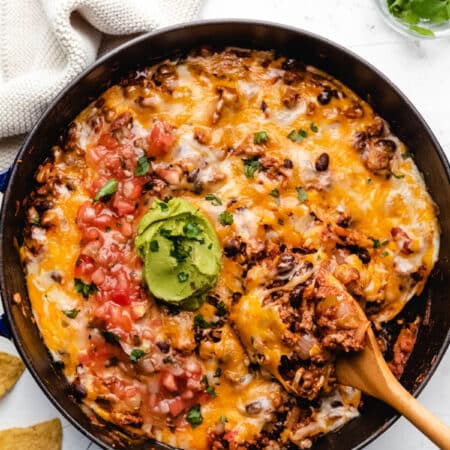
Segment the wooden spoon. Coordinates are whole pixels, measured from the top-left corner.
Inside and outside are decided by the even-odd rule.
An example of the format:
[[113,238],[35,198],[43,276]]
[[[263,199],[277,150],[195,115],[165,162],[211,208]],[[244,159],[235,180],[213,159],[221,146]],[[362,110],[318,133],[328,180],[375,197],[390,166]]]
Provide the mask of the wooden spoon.
[[337,379],[339,383],[356,388],[387,403],[403,415],[441,449],[450,450],[450,428],[418,402],[399,382],[394,376],[387,365],[380,351],[373,330],[369,328],[366,335],[366,346],[362,351],[349,354],[338,359],[336,366]]

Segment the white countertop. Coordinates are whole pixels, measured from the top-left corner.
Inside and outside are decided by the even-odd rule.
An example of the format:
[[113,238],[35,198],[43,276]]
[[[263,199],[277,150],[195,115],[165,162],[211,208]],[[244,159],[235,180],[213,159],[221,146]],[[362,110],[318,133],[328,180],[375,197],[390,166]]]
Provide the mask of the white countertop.
[[[324,36],[352,50],[373,64],[391,79],[409,98],[425,117],[450,159],[450,41],[420,41],[403,37],[387,27],[376,9],[374,0],[206,0],[200,16],[204,19],[217,18],[241,18],[265,20],[287,24],[308,30]],[[64,431],[63,450],[99,449],[69,424],[56,410],[35,383],[27,371],[21,378],[12,392],[0,401],[0,429],[29,425],[55,417],[61,417]],[[450,425],[450,353],[448,352],[432,379],[419,397],[421,402]],[[400,420],[366,449],[372,450],[429,449],[436,448],[404,419]],[[0,350],[16,353],[12,343],[0,337]]]

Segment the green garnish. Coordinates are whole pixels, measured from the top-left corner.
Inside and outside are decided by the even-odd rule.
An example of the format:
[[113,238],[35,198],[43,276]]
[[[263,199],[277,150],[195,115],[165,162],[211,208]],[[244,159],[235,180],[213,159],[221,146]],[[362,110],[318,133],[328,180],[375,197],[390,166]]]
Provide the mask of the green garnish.
[[370,178],[368,179],[367,180],[367,184],[370,185],[372,184],[372,179]]
[[70,310],[63,310],[62,312],[68,317],[72,319],[76,318],[76,317],[80,311],[79,309],[72,309]]
[[315,134],[316,133],[319,131],[317,126],[313,121],[310,125],[311,132],[312,130]]
[[97,292],[97,288],[95,284],[93,283],[88,284],[84,283],[81,279],[75,278],[74,281],[75,289],[77,293],[82,294],[82,296],[86,299],[91,295]]
[[135,176],[142,176],[148,173],[149,167],[149,162],[146,156],[144,155],[139,158],[137,162],[137,166],[135,170]]
[[205,195],[205,198],[206,200],[211,202],[213,206],[218,206],[222,205],[222,202],[220,198],[213,194],[208,193],[208,194]]
[[37,214],[31,221],[31,224],[36,226],[40,225],[40,218]]
[[371,239],[373,241],[373,245],[375,249],[377,249],[381,247],[381,244],[379,240],[374,238],[368,238]]
[[278,189],[276,188],[271,191],[270,195],[276,199],[277,206],[278,205],[280,205],[280,194]]
[[201,380],[205,385],[205,391],[209,394],[211,398],[216,398],[217,396],[214,386],[209,385],[209,381],[206,375],[204,375]]
[[118,187],[118,182],[114,179],[109,179],[99,190],[95,196],[93,201],[94,203],[102,199],[103,200],[108,198],[116,192]]
[[392,176],[394,176],[394,178],[399,179],[401,179],[405,177],[405,175],[401,174],[400,175],[393,173],[392,172]]
[[197,314],[194,318],[194,325],[204,329],[211,328],[216,328],[217,326],[217,324],[213,322],[209,322],[204,319],[203,314]]
[[380,256],[382,258],[386,257],[390,254],[389,253],[388,251],[385,251],[381,253]]
[[141,349],[133,349],[130,354],[130,358],[131,362],[135,363],[140,359],[147,353]]
[[150,242],[150,248],[151,252],[158,252],[159,248],[159,244],[158,241],[154,240],[153,240],[151,241]]
[[289,133],[287,137],[292,141],[295,142],[301,142],[308,136],[308,132],[306,130],[300,129],[298,130],[293,130]]
[[233,216],[233,215],[226,210],[219,214],[218,219],[220,223],[224,226],[233,224],[234,221]]
[[200,408],[200,404],[195,404],[197,405],[192,406],[189,410],[186,417],[186,420],[191,424],[192,428],[195,428],[203,422],[203,419]]
[[219,317],[222,317],[226,315],[228,311],[227,311],[225,303],[223,301],[219,301],[216,306],[217,312],[216,312]]
[[183,283],[187,281],[190,275],[184,272],[179,272],[177,275],[178,281],[181,283]]
[[421,20],[427,22],[434,24],[441,24],[450,20],[450,0],[387,0],[388,9],[391,14],[409,26],[410,29],[422,35],[430,36],[434,36],[433,31],[419,24]]
[[120,336],[110,331],[106,330],[102,330],[101,333],[106,342],[113,345],[118,345],[120,342]]
[[261,131],[254,134],[254,143],[258,145],[267,143],[268,139],[268,133],[265,131]]
[[158,202],[159,208],[160,206],[161,211],[165,212],[168,211],[169,208],[167,203],[165,202],[160,202],[162,201]]
[[214,373],[213,376],[213,377],[217,377],[216,378],[220,377],[222,373],[222,370],[219,366]]
[[200,234],[202,230],[201,229],[195,221],[191,220],[186,223],[183,228],[183,232],[186,237],[192,239],[196,240],[198,239],[193,239]]
[[303,203],[308,199],[308,195],[306,190],[302,187],[296,187],[296,188],[298,199],[301,203]]
[[245,174],[247,178],[254,178],[254,175],[256,171],[260,171],[264,168],[260,162],[257,158],[252,158],[254,159],[242,159],[242,160],[244,164],[244,174]]
[[224,424],[228,422],[228,421],[224,414],[221,414],[220,418],[220,422]]

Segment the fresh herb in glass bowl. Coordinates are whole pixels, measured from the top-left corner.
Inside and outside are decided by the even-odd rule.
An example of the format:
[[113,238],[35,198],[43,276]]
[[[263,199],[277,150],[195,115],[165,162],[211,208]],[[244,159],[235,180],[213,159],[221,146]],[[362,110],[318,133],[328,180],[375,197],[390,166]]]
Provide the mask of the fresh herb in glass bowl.
[[441,37],[450,34],[450,0],[377,0],[383,14],[389,25],[393,26],[396,30],[418,37],[428,38]]

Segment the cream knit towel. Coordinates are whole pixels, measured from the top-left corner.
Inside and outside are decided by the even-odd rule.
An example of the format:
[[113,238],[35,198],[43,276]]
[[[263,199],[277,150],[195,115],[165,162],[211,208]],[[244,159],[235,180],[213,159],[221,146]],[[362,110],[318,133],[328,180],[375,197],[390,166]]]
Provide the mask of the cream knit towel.
[[12,161],[21,139],[19,134],[27,132],[34,124],[49,102],[64,86],[87,66],[96,59],[104,34],[113,35],[129,35],[180,22],[186,22],[196,17],[202,0],[0,0],[0,169],[4,168]]

